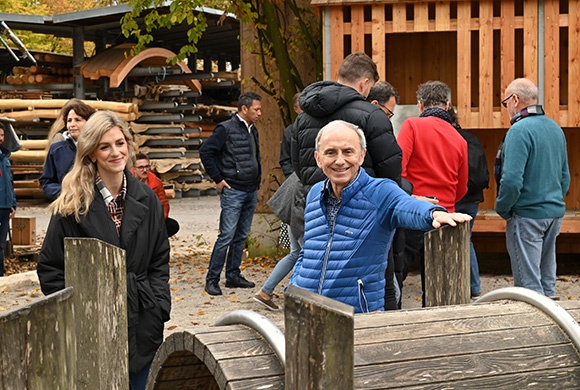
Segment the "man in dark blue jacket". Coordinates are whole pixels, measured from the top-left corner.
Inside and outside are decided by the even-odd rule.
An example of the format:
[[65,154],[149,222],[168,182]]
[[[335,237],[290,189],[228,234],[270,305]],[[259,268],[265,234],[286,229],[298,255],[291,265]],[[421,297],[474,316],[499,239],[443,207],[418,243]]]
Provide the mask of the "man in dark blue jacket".
[[6,244],[6,240],[9,228],[9,221],[14,217],[16,208],[16,199],[12,181],[12,175],[9,158],[10,158],[11,151],[4,146],[5,132],[3,125],[0,122],[0,276],[4,276],[4,251]]
[[216,184],[217,189],[220,193],[221,211],[218,237],[213,249],[206,279],[205,291],[211,295],[222,295],[219,285],[220,274],[226,262],[226,287],[253,288],[255,284],[245,279],[240,272],[241,257],[243,252],[245,241],[249,234],[257,199],[257,193],[261,178],[261,168],[258,132],[254,124],[261,118],[261,96],[252,92],[241,94],[238,101],[238,113],[230,119],[219,124],[211,136],[200,148],[200,156],[206,171]]

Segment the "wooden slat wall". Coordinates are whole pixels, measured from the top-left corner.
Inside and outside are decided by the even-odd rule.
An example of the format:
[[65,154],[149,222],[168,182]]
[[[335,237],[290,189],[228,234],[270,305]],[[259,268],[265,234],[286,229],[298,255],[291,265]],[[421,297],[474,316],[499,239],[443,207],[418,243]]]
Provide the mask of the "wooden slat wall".
[[[492,156],[499,142],[510,125],[507,113],[500,105],[506,87],[515,77],[526,77],[538,83],[538,0],[515,1],[509,0],[495,1],[499,11],[494,14],[494,0],[466,1],[402,1],[378,0],[352,3],[335,0],[314,0],[324,14],[329,9],[331,22],[330,37],[324,42],[331,42],[331,76],[336,79],[338,67],[346,53],[364,49],[365,34],[371,34],[371,51],[379,70],[381,79],[388,79],[399,91],[403,104],[414,104],[416,88],[421,82],[437,78],[449,84],[454,94],[453,100],[463,127],[476,130],[481,140],[489,149],[488,158]],[[544,0],[544,104],[547,114],[565,128],[570,150],[569,159],[572,182],[569,194],[566,199],[568,208],[580,208],[580,184],[574,179],[580,176],[580,158],[576,152],[580,136],[580,106],[580,89],[577,85],[580,74],[580,0],[568,0],[568,13],[561,13],[565,9],[558,0]],[[364,5],[371,7],[371,20],[364,21]],[[350,36],[351,47],[344,48],[345,36]],[[343,22],[345,9],[350,15],[350,22]],[[435,12],[429,15],[429,3]],[[496,129],[499,133],[482,131]],[[561,36],[561,31],[567,31],[567,35]],[[493,197],[490,189],[488,198]]]

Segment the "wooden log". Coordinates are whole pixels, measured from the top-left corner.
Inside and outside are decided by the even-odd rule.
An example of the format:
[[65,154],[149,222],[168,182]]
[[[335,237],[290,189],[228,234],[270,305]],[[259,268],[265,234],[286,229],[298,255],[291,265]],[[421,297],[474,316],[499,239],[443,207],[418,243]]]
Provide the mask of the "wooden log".
[[447,226],[425,233],[425,306],[428,307],[445,305],[466,304],[470,302],[470,274],[469,251],[469,223],[462,223],[455,227]]
[[22,149],[26,149],[31,150],[35,149],[40,150],[44,150],[48,144],[48,140],[21,140],[20,142],[22,146]]
[[15,180],[14,183],[14,188],[41,188],[40,184],[38,180],[34,179],[35,180]]
[[15,186],[14,190],[16,198],[19,199],[24,198],[43,199],[45,198],[44,191],[40,188],[18,188]]
[[289,390],[340,389],[347,390],[354,388],[354,307],[290,285],[286,291],[285,296],[286,367],[285,372],[285,388]]
[[[13,99],[2,99],[0,102],[0,110],[32,110],[37,108],[46,109],[60,109],[70,100],[64,99],[32,100]],[[139,112],[138,105],[133,103],[128,103],[108,101],[104,101],[82,100],[85,104],[89,105],[98,110],[108,110],[123,113],[135,113]]]
[[65,283],[67,287],[72,286],[76,289],[72,302],[77,345],[76,389],[109,389],[113,388],[128,389],[128,350],[127,297],[125,251],[119,248],[96,239],[86,238],[65,238]]
[[44,150],[18,150],[20,151],[13,152],[10,157],[11,160],[17,162],[45,162],[47,152]]

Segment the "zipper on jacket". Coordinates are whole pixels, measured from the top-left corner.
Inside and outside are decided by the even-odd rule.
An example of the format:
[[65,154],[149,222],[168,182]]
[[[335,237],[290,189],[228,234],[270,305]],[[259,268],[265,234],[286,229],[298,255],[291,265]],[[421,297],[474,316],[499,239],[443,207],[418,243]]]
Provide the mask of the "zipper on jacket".
[[334,226],[333,226],[330,233],[330,237],[326,247],[323,262],[321,273],[321,277],[319,283],[318,290],[318,294],[322,296],[322,288],[325,277],[326,268],[327,268],[328,259],[332,242],[333,240]]
[[362,313],[368,313],[369,311],[368,302],[364,292],[364,284],[362,280],[358,278],[357,282],[358,286],[359,301],[359,305]]

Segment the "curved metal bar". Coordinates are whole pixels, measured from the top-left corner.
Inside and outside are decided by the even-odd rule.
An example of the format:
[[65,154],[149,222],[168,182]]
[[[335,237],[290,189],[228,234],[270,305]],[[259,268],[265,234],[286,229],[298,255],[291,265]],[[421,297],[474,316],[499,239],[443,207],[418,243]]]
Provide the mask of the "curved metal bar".
[[242,324],[248,326],[256,331],[266,339],[278,357],[283,367],[285,367],[285,337],[283,332],[272,322],[269,319],[258,313],[253,311],[239,309],[241,310],[235,310],[223,316],[215,322],[215,326],[233,325]]
[[570,314],[553,300],[535,291],[520,287],[507,287],[495,290],[484,295],[475,301],[475,303],[481,303],[507,299],[512,300],[525,302],[532,305],[541,310],[555,321],[569,337],[579,352],[580,350],[580,326]]

